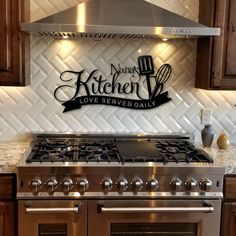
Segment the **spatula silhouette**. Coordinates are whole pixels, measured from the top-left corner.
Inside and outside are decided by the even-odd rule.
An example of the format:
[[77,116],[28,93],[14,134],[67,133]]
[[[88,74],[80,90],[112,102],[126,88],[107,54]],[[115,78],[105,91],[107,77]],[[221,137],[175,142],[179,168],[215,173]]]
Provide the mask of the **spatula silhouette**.
[[150,79],[150,75],[154,74],[154,67],[152,57],[148,55],[144,55],[146,56],[142,56],[138,57],[138,64],[140,75],[144,75],[146,76],[147,86],[149,97],[150,100],[152,93],[152,91]]

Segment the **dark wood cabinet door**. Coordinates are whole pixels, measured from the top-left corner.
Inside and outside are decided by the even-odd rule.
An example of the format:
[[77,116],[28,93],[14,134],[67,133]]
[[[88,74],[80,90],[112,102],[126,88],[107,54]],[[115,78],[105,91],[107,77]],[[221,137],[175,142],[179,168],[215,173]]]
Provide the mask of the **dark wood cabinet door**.
[[226,175],[224,179],[224,200],[222,206],[222,212],[221,231],[221,236],[236,236],[236,176],[234,175]]
[[199,21],[204,24],[214,27],[221,27],[221,36],[217,37],[207,38],[202,38],[198,40],[197,66],[196,69],[196,87],[206,89],[220,89],[222,90],[227,89],[229,90],[236,89],[236,19],[236,0],[200,0],[200,8]]
[[222,223],[221,232],[221,236],[236,236],[236,202],[228,202],[223,204],[222,213]]
[[14,204],[10,202],[0,202],[0,236],[14,236]]
[[17,217],[15,198],[16,200],[16,174],[2,174],[1,172],[0,177],[0,236],[12,236],[16,235],[16,224],[17,220],[16,215]]
[[24,21],[28,20],[29,12],[29,0],[1,0],[0,3],[0,86],[6,85],[7,86],[23,86],[28,84],[30,79],[29,70],[29,36],[25,33],[20,31],[20,23]]

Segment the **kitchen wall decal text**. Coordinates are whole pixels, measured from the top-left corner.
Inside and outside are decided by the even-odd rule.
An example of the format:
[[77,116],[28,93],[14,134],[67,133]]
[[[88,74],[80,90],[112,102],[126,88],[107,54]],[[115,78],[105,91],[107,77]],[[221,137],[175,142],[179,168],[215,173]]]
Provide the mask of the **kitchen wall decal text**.
[[[81,108],[84,105],[101,104],[133,109],[149,109],[157,107],[172,100],[168,96],[168,92],[163,92],[164,85],[171,75],[172,69],[169,64],[164,64],[155,72],[152,57],[148,55],[138,57],[138,67],[122,67],[119,63],[117,67],[113,64],[111,64],[111,78],[107,79],[96,69],[86,76],[85,70],[77,71],[64,71],[60,76],[61,81],[65,82],[66,84],[61,85],[55,89],[54,94],[55,99],[60,102],[65,107],[63,112],[66,112]],[[142,83],[146,84],[148,92],[148,99],[141,93]],[[128,81],[121,80],[121,76],[125,74],[130,76]],[[126,97],[135,95],[137,99]],[[142,82],[143,76],[147,78]],[[150,81],[154,81],[154,83]]]

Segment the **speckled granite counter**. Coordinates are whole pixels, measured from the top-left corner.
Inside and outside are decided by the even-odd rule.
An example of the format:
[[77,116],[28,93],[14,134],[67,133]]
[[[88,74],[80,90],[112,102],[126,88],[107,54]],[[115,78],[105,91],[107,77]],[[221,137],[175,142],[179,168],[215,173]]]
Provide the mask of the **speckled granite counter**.
[[219,149],[216,144],[209,148],[202,148],[213,158],[214,162],[212,165],[212,166],[221,167],[225,167],[225,173],[228,174],[236,174],[236,145],[230,145],[228,149]]
[[3,142],[1,143],[0,144],[0,173],[11,173],[15,172],[16,168],[16,166],[20,160],[29,154],[31,149],[30,142]]

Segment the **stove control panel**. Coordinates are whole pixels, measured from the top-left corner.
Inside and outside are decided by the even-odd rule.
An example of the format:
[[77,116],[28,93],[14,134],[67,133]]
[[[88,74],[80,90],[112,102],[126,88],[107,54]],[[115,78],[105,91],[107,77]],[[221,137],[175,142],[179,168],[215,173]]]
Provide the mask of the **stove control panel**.
[[200,198],[209,196],[214,197],[216,193],[222,193],[223,185],[223,175],[221,176],[214,168],[215,174],[209,174],[209,168],[203,171],[202,169],[197,173],[198,169],[192,169],[188,168],[184,169],[187,173],[183,173],[176,175],[177,171],[181,173],[181,169],[174,167],[171,174],[167,173],[171,168],[167,167],[161,171],[155,168],[151,172],[149,168],[137,167],[133,169],[121,166],[120,169],[116,167],[112,168],[100,168],[94,167],[93,169],[89,167],[85,169],[81,168],[76,169],[72,168],[71,173],[66,169],[61,168],[59,170],[47,172],[43,168],[40,175],[34,174],[35,170],[33,170],[28,175],[23,170],[18,177],[18,188],[17,193],[24,197],[45,198],[67,197],[72,198],[86,198],[105,197],[109,198],[136,197],[159,197],[174,196],[179,197],[183,196],[185,198],[192,195]]
[[[120,193],[127,192],[132,192],[135,194],[139,192],[159,192],[160,187],[159,181],[155,178],[151,178],[144,183],[143,179],[139,177],[134,177],[129,179],[129,180],[124,177],[120,177],[113,183],[112,178],[108,177],[102,178],[100,182],[97,182],[97,187],[94,186],[94,180],[89,179],[92,184],[91,189],[89,181],[86,177],[78,177],[67,177],[59,178],[60,182],[56,177],[50,177],[43,181],[39,178],[33,178],[30,180],[28,185],[31,192],[36,196],[40,191],[44,192],[45,191],[52,195],[55,191],[62,192],[67,195],[71,192],[78,192],[81,194],[91,191],[102,192],[106,194],[109,192],[116,192]],[[163,191],[164,186],[167,190],[164,192],[196,192],[194,191],[203,192],[210,192],[213,186],[213,182],[208,178],[204,178],[196,180],[195,178],[190,178],[182,179],[177,177],[172,179],[164,185],[162,182],[162,188],[160,191]]]

